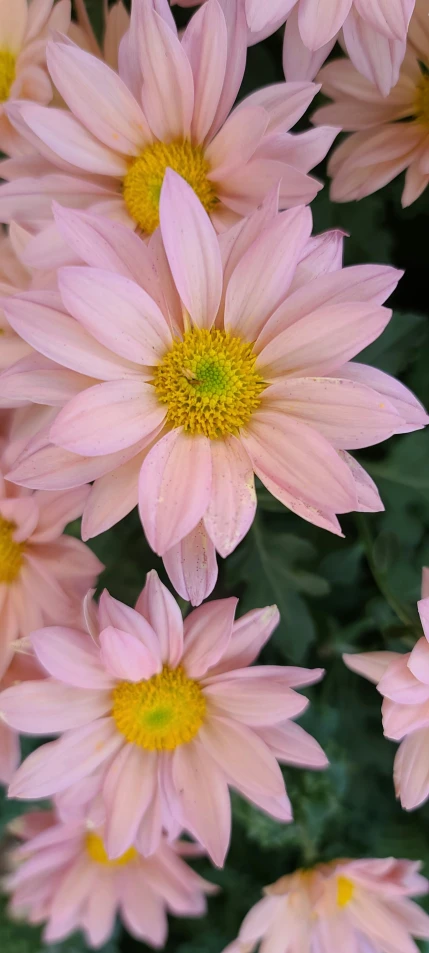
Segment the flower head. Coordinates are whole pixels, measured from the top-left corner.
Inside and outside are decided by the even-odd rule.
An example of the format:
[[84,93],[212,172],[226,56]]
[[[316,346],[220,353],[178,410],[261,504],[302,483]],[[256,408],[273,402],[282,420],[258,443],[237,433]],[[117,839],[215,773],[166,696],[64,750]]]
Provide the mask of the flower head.
[[410,896],[426,894],[429,888],[428,881],[419,874],[420,864],[415,861],[387,859],[339,860],[307,870],[299,870],[283,877],[264,891],[265,897],[251,909],[243,922],[237,939],[223,953],[252,953],[261,940],[264,953],[306,953],[310,950],[315,953],[351,953],[356,950],[368,953],[410,953],[417,949],[411,937],[429,938],[429,917],[419,906],[410,900]]
[[429,773],[427,768],[429,749],[429,597],[419,600],[418,609],[424,634],[408,654],[384,651],[363,653],[343,656],[346,665],[352,670],[374,682],[384,699],[382,709],[384,734],[389,739],[401,742],[395,759],[394,770],[394,780],[396,793],[405,809],[412,810],[422,805],[429,796]]
[[277,666],[250,666],[279,620],[276,606],[253,611],[234,622],[237,599],[215,600],[190,613],[184,623],[175,600],[152,571],[134,611],[103,592],[98,610],[89,604],[86,615],[93,638],[87,633],[58,626],[33,633],[31,640],[37,658],[51,678],[7,689],[0,696],[0,712],[6,724],[27,733],[64,733],[62,738],[34,751],[18,770],[10,789],[11,796],[37,798],[69,791],[75,804],[101,795],[105,814],[107,853],[114,860],[134,845],[147,856],[157,849],[164,829],[171,838],[184,828],[203,844],[217,865],[222,865],[229,843],[231,816],[228,788],[229,784],[278,820],[291,821],[291,811],[278,760],[322,769],[328,762],[318,744],[292,721],[308,703],[292,689],[319,681],[323,671]]
[[343,59],[330,62],[319,74],[324,93],[333,99],[333,103],[318,110],[313,118],[314,123],[332,123],[351,133],[333,153],[328,168],[332,177],[331,196],[334,201],[345,202],[360,199],[375,192],[406,170],[405,183],[401,204],[406,207],[413,203],[424,191],[429,181],[428,163],[429,151],[429,20],[426,0],[418,2],[411,22],[406,55],[397,81],[388,96],[377,95],[369,82],[358,74],[351,62]]
[[[53,30],[59,30],[66,33],[70,22],[70,5],[68,0],[60,0],[54,7],[53,0],[47,3],[43,0],[1,0],[0,5],[0,150],[10,155],[20,154],[22,150],[22,139],[8,119],[6,105],[10,101],[26,100],[44,104],[49,103],[52,97],[52,87],[46,66],[46,44]],[[28,151],[28,146],[25,142],[23,152]]]
[[[336,232],[311,239],[311,212],[304,206],[277,214],[275,194],[270,194],[261,209],[219,239],[193,190],[172,169],[167,171],[161,195],[161,231],[148,246],[128,229],[104,219],[57,208],[56,219],[64,237],[92,266],[59,269],[60,302],[43,292],[18,295],[4,305],[11,327],[46,358],[68,366],[67,391],[54,369],[46,378],[46,403],[63,404],[46,438],[34,440],[9,476],[20,483],[50,489],[95,481],[85,509],[82,532],[85,539],[110,527],[139,502],[141,520],[151,547],[165,558],[167,569],[179,593],[198,603],[212,590],[216,576],[215,550],[226,557],[247,533],[255,514],[254,472],[276,498],[301,516],[335,533],[341,533],[336,513],[383,508],[374,484],[346,451],[379,442],[394,433],[423,427],[428,416],[406,388],[381,372],[349,360],[382,332],[392,313],[380,305],[395,287],[399,273],[386,266],[360,266],[341,270],[341,238]],[[25,367],[17,365],[0,381],[0,397],[19,391],[23,399],[33,400],[34,384]],[[38,400],[43,401],[43,371],[38,378]],[[201,584],[190,589],[198,574]]]
[[167,912],[179,916],[201,916],[206,911],[206,894],[215,892],[215,887],[196,874],[179,855],[192,845],[179,842],[167,843],[165,838],[151,858],[144,858],[133,846],[113,861],[106,854],[102,831],[81,820],[63,822],[52,812],[35,812],[27,815],[10,829],[25,842],[8,852],[7,860],[12,872],[5,878],[4,887],[9,896],[9,911],[12,917],[24,918],[34,925],[45,924],[43,936],[46,943],[58,942],[79,929],[83,931],[88,945],[92,948],[102,947],[112,934],[118,913],[132,935],[154,947],[162,947],[166,942],[168,930]]
[[51,198],[71,207],[91,207],[149,235],[158,227],[160,193],[166,169],[171,168],[190,184],[219,231],[256,209],[269,189],[279,184],[282,209],[310,202],[322,186],[307,174],[326,154],[338,131],[331,127],[293,136],[288,132],[314,98],[318,87],[311,83],[275,84],[250,95],[231,112],[243,77],[246,58],[246,30],[242,1],[234,0],[223,9],[217,0],[209,0],[192,18],[181,40],[166,2],[154,4],[153,0],[133,0],[130,28],[122,40],[117,73],[96,56],[67,41],[48,44],[48,65],[52,79],[71,111],[15,103],[9,111],[10,119],[41,155],[8,164],[2,174],[13,179],[0,189],[0,219],[31,223],[37,233],[27,255],[38,261],[42,253],[59,256],[58,234],[51,224]]

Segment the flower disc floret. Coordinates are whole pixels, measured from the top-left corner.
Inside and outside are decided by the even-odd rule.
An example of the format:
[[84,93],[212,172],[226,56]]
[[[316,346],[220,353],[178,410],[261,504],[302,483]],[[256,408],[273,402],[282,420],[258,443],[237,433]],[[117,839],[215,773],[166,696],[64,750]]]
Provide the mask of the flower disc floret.
[[211,212],[218,201],[214,184],[207,178],[210,168],[201,147],[192,145],[189,141],[178,141],[170,143],[157,142],[148,146],[141,155],[133,161],[123,181],[123,196],[130,215],[144,232],[151,233],[159,226],[159,205],[161,189],[166,169],[169,167],[182,176],[194,190],[206,211]]
[[337,879],[337,905],[341,908],[346,907],[350,902],[354,893],[354,885],[352,881],[341,875]]
[[221,330],[193,329],[184,334],[183,340],[177,340],[156,369],[154,383],[158,399],[168,407],[167,420],[173,428],[183,426],[185,431],[191,434],[202,434],[214,440],[236,433],[246,424],[260,404],[260,396],[266,385],[255,368],[256,357],[250,344]]
[[174,670],[165,665],[162,672],[138,683],[122,681],[114,688],[112,714],[119,732],[130,742],[150,751],[172,750],[181,745],[189,742],[196,736],[204,721],[206,710],[206,702],[199,683],[188,677],[180,666]]
[[24,544],[14,542],[13,535],[17,525],[12,521],[9,521],[0,516],[0,583],[4,583],[9,584],[15,580],[18,575],[22,565],[23,557]]
[[10,91],[16,75],[16,58],[14,54],[5,48],[4,50],[0,50],[0,102],[5,102],[9,97]]
[[102,836],[90,830],[86,835],[85,842],[86,849],[90,859],[96,863],[112,868],[125,866],[130,862],[138,857],[138,853],[134,847],[130,848],[117,858],[113,860],[108,857]]

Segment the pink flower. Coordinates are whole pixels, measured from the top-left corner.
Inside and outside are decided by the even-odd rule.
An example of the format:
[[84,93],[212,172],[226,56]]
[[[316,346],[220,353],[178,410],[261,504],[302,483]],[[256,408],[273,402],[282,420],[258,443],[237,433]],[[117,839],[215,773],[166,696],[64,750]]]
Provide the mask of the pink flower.
[[333,152],[328,168],[332,177],[331,198],[339,202],[357,200],[376,192],[406,169],[405,184],[402,197],[403,208],[409,206],[424,192],[429,180],[429,20],[427,2],[418,3],[410,27],[407,53],[400,72],[398,81],[387,98],[378,95],[368,81],[359,75],[349,61],[343,59],[334,61],[323,68],[319,76],[325,94],[333,99],[333,103],[318,110],[313,118],[314,123],[331,123],[353,133]]
[[46,44],[53,30],[67,32],[70,21],[70,3],[66,0],[60,0],[53,8],[53,0],[29,0],[0,0],[0,150],[10,155],[18,155],[22,152],[28,152],[28,143],[24,142],[9,121],[5,104],[11,101],[25,100],[45,104],[49,103],[52,98],[52,87],[46,68]]
[[246,0],[246,14],[250,32],[250,42],[254,43],[273,32],[288,18],[285,32],[283,58],[285,73],[288,80],[312,80],[338,39],[346,49],[357,70],[379,87],[381,94],[386,96],[398,78],[398,71],[405,54],[407,31],[416,0],[318,0],[271,0],[265,4],[257,0]]
[[428,893],[429,882],[419,874],[420,862],[387,858],[383,859],[339,860],[307,870],[299,870],[283,877],[264,891],[265,897],[251,909],[243,922],[237,939],[223,953],[253,953],[261,939],[263,953],[328,953],[418,953],[412,937],[429,938],[429,916],[408,897]]
[[[17,733],[0,719],[0,784],[8,784],[18,767],[20,760],[20,747]],[[0,691],[24,681],[43,678],[43,671],[32,654],[22,653],[15,654],[4,676],[0,681]]]
[[214,893],[216,888],[196,874],[181,858],[181,852],[191,845],[177,842],[170,844],[163,840],[151,858],[143,858],[133,846],[115,860],[109,860],[105,849],[102,830],[97,830],[81,821],[63,823],[51,812],[35,812],[23,818],[24,824],[12,825],[13,832],[24,837],[23,845],[9,851],[6,858],[13,871],[5,878],[4,889],[10,894],[9,913],[14,918],[24,919],[34,925],[45,924],[43,939],[49,944],[63,939],[78,929],[83,930],[87,944],[92,948],[102,947],[112,934],[117,912],[132,935],[154,947],[162,947],[166,942],[168,930],[167,912],[179,916],[202,916],[206,910],[206,894]]
[[72,805],[101,795],[105,813],[107,853],[117,859],[134,844],[146,856],[157,850],[163,829],[173,838],[184,827],[204,846],[216,864],[222,866],[229,843],[231,818],[229,784],[277,820],[291,821],[291,809],[277,760],[321,769],[328,763],[318,744],[290,720],[303,711],[308,701],[292,689],[319,681],[324,671],[280,666],[250,666],[279,621],[276,606],[253,611],[234,622],[237,599],[215,600],[190,613],[183,624],[179,606],[152,571],[134,611],[103,592],[98,611],[91,603],[86,608],[87,626],[92,635],[58,625],[32,634],[31,641],[37,658],[51,678],[10,688],[0,694],[0,711],[7,725],[29,734],[64,732],[63,737],[34,751],[19,769],[10,787],[11,797],[40,798],[69,791]]
[[[101,570],[102,565],[92,552],[79,540],[62,534],[66,525],[81,515],[90,488],[80,487],[67,492],[46,493],[42,491],[33,492],[13,486],[5,481],[0,468],[0,607],[2,623],[0,635],[0,677],[4,674],[13,656],[15,640],[46,624],[59,621],[75,623],[80,619],[82,598]],[[9,466],[15,449],[3,439],[0,463],[3,470]]]
[[[83,539],[111,527],[139,502],[141,520],[151,547],[165,558],[167,569],[178,592],[197,604],[212,590],[216,577],[215,549],[226,557],[247,533],[255,514],[254,472],[274,496],[302,517],[337,534],[341,532],[335,513],[383,508],[373,482],[346,451],[377,443],[394,433],[421,428],[428,419],[422,407],[404,387],[380,371],[349,361],[382,332],[392,313],[380,306],[396,285],[400,273],[386,266],[362,266],[341,270],[341,236],[331,233],[311,239],[311,212],[303,207],[276,214],[275,196],[270,194],[261,209],[219,239],[192,189],[173,170],[167,170],[161,198],[161,229],[148,246],[130,230],[102,219],[57,208],[57,222],[64,236],[92,266],[59,269],[61,300],[49,292],[26,292],[5,304],[8,320],[17,333],[46,357],[69,368],[69,395],[54,371],[38,376],[38,398],[52,405],[64,404],[50,429],[31,443],[8,478],[36,488],[61,489],[95,480],[83,517]],[[16,394],[33,401],[33,378],[21,361],[1,382],[0,397]]]
[[279,184],[282,209],[310,202],[323,185],[306,174],[324,158],[338,131],[328,127],[293,137],[288,131],[310,105],[318,88],[312,83],[276,84],[255,92],[230,113],[243,78],[246,56],[246,30],[241,2],[225,2],[225,12],[217,0],[210,0],[193,16],[183,37],[179,40],[167,0],[159,0],[156,10],[152,0],[133,0],[130,29],[120,44],[119,75],[94,56],[67,41],[48,44],[48,64],[51,76],[71,112],[30,104],[14,104],[8,115],[41,155],[4,163],[2,173],[9,182],[0,188],[0,219],[32,225],[40,234],[36,247],[40,256],[40,243],[51,267],[50,255],[59,256],[58,233],[51,223],[53,197],[66,206],[88,208],[122,221],[148,235],[153,233],[159,222],[159,197],[166,167],[171,167],[191,184],[219,231],[256,209],[270,188]]
[[383,727],[385,736],[392,740],[401,742],[395,758],[394,771],[394,783],[397,796],[406,810],[412,810],[422,805],[429,795],[429,600],[426,596],[417,604],[424,635],[419,640],[411,652],[405,654],[384,651],[363,653],[343,656],[346,666],[375,683],[384,700],[382,707]]

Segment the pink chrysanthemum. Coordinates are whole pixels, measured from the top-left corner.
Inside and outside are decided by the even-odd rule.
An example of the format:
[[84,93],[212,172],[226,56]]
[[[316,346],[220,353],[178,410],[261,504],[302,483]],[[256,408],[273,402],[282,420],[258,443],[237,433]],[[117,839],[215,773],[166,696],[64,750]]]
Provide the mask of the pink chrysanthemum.
[[246,55],[246,30],[241,2],[225,0],[223,9],[217,0],[209,0],[194,16],[180,40],[166,0],[159,0],[155,9],[153,0],[133,0],[130,29],[120,44],[119,75],[94,56],[67,41],[49,44],[48,63],[52,79],[72,112],[30,104],[14,104],[8,112],[16,127],[42,155],[4,163],[2,177],[13,180],[0,188],[0,220],[30,224],[39,232],[27,254],[35,266],[44,252],[49,264],[61,254],[58,233],[52,225],[40,231],[42,222],[52,220],[51,199],[72,207],[92,207],[98,212],[123,221],[147,235],[153,233],[159,222],[159,196],[166,168],[171,167],[191,184],[218,229],[222,230],[257,208],[269,189],[279,183],[282,209],[310,202],[323,185],[305,174],[324,158],[338,131],[329,126],[294,136],[288,131],[307,109],[319,88],[312,83],[277,84],[253,93],[229,114],[237,95],[244,72]]
[[224,953],[252,953],[261,942],[260,951],[264,953],[419,953],[412,937],[429,939],[429,916],[409,897],[427,894],[429,883],[419,872],[421,866],[419,862],[387,858],[383,859],[339,860],[307,870],[301,870],[283,877],[264,891],[265,897],[250,910],[241,927],[238,939],[227,947]]
[[335,102],[318,110],[313,118],[314,123],[331,123],[353,133],[334,151],[328,167],[332,179],[331,198],[340,202],[358,200],[380,189],[406,169],[405,184],[401,204],[406,207],[413,203],[424,191],[429,181],[429,11],[427,0],[418,3],[410,26],[407,53],[401,69],[399,80],[387,98],[383,99],[364,78],[360,76],[349,61],[343,59],[332,62],[322,70],[319,77],[325,94]]
[[346,665],[352,670],[374,682],[384,699],[382,707],[383,727],[385,736],[392,740],[401,742],[395,759],[394,770],[394,782],[397,796],[406,810],[412,810],[422,805],[429,796],[429,602],[424,578],[424,598],[417,604],[424,635],[417,643],[411,652],[404,654],[386,651],[372,652],[343,656]]
[[[8,785],[20,762],[20,750],[18,734],[4,722],[0,718],[0,784]],[[0,692],[23,681],[39,679],[45,674],[32,654],[16,653],[0,683]]]
[[184,827],[203,844],[217,865],[223,864],[229,841],[231,817],[229,785],[280,821],[291,821],[291,810],[278,760],[319,769],[328,763],[318,744],[290,719],[302,712],[308,701],[291,689],[319,681],[323,671],[279,666],[250,666],[279,620],[276,606],[252,611],[234,623],[236,598],[211,602],[190,613],[183,624],[179,606],[152,571],[134,611],[103,592],[98,610],[89,604],[87,614],[92,635],[59,626],[33,633],[31,640],[37,658],[51,678],[10,688],[0,695],[0,712],[6,724],[30,734],[64,732],[62,738],[38,749],[21,765],[10,787],[11,797],[44,797],[71,790],[73,802],[102,794],[105,813],[107,852],[115,859],[134,844],[147,856],[157,849],[163,829],[172,837]]
[[26,919],[32,925],[45,924],[43,936],[46,943],[58,942],[79,929],[83,931],[88,945],[92,948],[102,947],[112,934],[118,912],[132,936],[156,948],[164,946],[168,933],[167,912],[179,916],[193,917],[203,915],[206,910],[206,894],[215,892],[216,888],[193,871],[181,857],[192,845],[178,841],[170,844],[163,840],[151,858],[143,858],[133,846],[115,860],[109,860],[103,843],[103,832],[77,820],[63,824],[52,812],[33,812],[10,826],[25,842],[7,853],[6,860],[12,871],[4,880],[4,889],[10,895],[9,912],[12,918]]
[[61,0],[53,6],[53,1],[35,0],[0,0],[0,150],[10,155],[17,155],[29,151],[27,142],[21,138],[9,121],[6,104],[11,101],[26,100],[44,104],[49,103],[52,98],[52,87],[46,67],[46,44],[53,30],[67,32],[70,21],[70,0]]
[[11,463],[12,446],[2,438],[0,464],[0,604],[1,620],[0,643],[0,677],[4,674],[13,656],[15,640],[46,624],[59,621],[75,623],[80,619],[82,598],[101,570],[102,565],[88,547],[79,540],[62,534],[66,525],[81,515],[90,488],[83,486],[66,492],[48,493],[41,491],[33,492],[13,486],[4,480],[2,473]]
[[[311,239],[311,210],[301,207],[276,215],[273,195],[254,215],[218,239],[205,211],[190,187],[173,170],[167,170],[161,198],[161,231],[148,246],[128,229],[100,218],[57,209],[57,222],[72,245],[93,267],[59,269],[60,295],[30,292],[7,301],[5,309],[12,328],[46,357],[70,368],[68,387],[82,391],[70,400],[55,369],[38,376],[38,400],[52,405],[65,404],[50,429],[34,441],[9,477],[34,488],[59,489],[95,480],[83,517],[84,539],[110,527],[136,505],[138,492],[141,519],[151,547],[163,556],[177,591],[197,603],[212,590],[216,576],[215,549],[226,557],[247,533],[255,514],[254,472],[277,498],[297,514],[335,533],[341,532],[335,513],[383,508],[374,484],[346,451],[374,444],[397,432],[418,429],[428,421],[423,408],[401,384],[377,370],[349,361],[382,332],[392,313],[379,305],[395,287],[400,272],[385,266],[362,266],[341,270],[336,235]],[[23,359],[0,383],[0,395],[33,400],[34,382]]]

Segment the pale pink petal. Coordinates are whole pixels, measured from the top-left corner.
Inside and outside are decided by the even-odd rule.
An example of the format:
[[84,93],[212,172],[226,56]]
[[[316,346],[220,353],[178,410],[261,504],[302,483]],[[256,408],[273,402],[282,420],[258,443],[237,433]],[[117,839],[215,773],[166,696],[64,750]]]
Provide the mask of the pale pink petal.
[[343,25],[352,5],[353,0],[326,0],[322,3],[318,0],[300,0],[298,15],[299,29],[305,46],[312,50],[317,50],[334,38]]
[[249,29],[253,33],[258,33],[269,28],[272,33],[287,16],[297,0],[273,0],[268,5],[263,5],[257,0],[246,0],[245,6],[246,12],[246,17]]
[[101,343],[115,353],[138,364],[152,365],[158,363],[172,343],[169,327],[157,305],[147,293],[134,282],[120,275],[101,269],[72,267],[62,269],[59,273],[59,287],[65,306],[81,325]]
[[128,155],[138,155],[151,140],[151,133],[144,115],[138,104],[120,77],[97,57],[74,46],[64,43],[52,42],[47,45],[47,62],[50,74],[57,88],[73,114],[96,138],[116,152]]
[[173,778],[186,826],[205,848],[216,866],[222,866],[229,846],[231,823],[231,810],[228,788],[223,772],[208,753],[201,742],[195,740],[189,744],[180,746],[175,751],[173,757]]
[[408,735],[420,729],[429,727],[429,706],[428,702],[413,704],[400,705],[385,698],[382,704],[382,713],[384,736],[392,740],[400,741]]
[[24,38],[27,24],[28,10],[28,6],[25,0],[20,0],[15,4],[11,5],[4,2],[0,5],[0,30],[1,42],[3,47],[17,53],[20,49]]
[[201,677],[221,659],[230,641],[233,623],[238,600],[232,596],[231,598],[212,601],[192,611],[185,620],[184,627],[184,641],[183,664],[189,677],[196,678]]
[[222,180],[219,184],[218,195],[228,208],[240,215],[248,215],[254,211],[255,207],[261,204],[271,189],[280,186],[280,208],[287,209],[307,204],[312,201],[321,188],[321,183],[285,162],[272,159],[269,154],[269,140],[267,146],[268,155],[264,155],[264,140],[256,153],[249,162],[234,173],[230,173],[227,180]]
[[85,908],[82,914],[83,929],[88,943],[92,947],[98,948],[106,944],[114,930],[117,904],[117,897],[114,880],[108,873],[104,876],[100,875],[87,895]]
[[113,626],[109,626],[101,631],[99,638],[101,650],[101,658],[107,673],[116,679],[132,682],[136,682],[150,678],[155,674],[158,668],[156,660],[143,643],[132,635]]
[[163,948],[166,942],[168,927],[165,906],[160,898],[151,888],[145,871],[137,865],[123,869],[119,880],[120,894],[120,904],[121,916],[131,935],[147,943],[156,948]]
[[123,745],[123,738],[117,731],[113,718],[102,718],[90,724],[64,734],[61,739],[42,746],[35,751],[23,762],[15,776],[9,790],[10,797],[29,799],[37,799],[50,796],[66,789],[74,783],[88,776],[114,754]]
[[295,514],[301,518],[338,536],[343,536],[342,530],[334,511],[327,508],[323,508],[313,505],[303,498],[303,494],[295,490],[291,491],[285,488],[281,480],[268,476],[264,473],[263,481],[266,488],[272,495]]
[[429,598],[422,598],[418,603],[418,608],[420,619],[425,636],[429,642]]
[[400,40],[405,38],[407,33],[410,18],[414,8],[415,0],[378,0],[376,5],[369,0],[355,0],[357,10],[360,16],[369,22],[378,31],[386,34],[386,35]]
[[429,700],[429,686],[423,683],[413,675],[408,666],[408,657],[404,655],[392,662],[380,680],[377,686],[378,691],[385,697],[401,705],[417,705],[425,702]]
[[243,446],[234,436],[221,441],[211,441],[212,469],[212,485],[210,502],[204,517],[204,524],[217,551],[224,557],[230,554],[247,533],[253,521],[256,509],[256,497],[252,464]]
[[72,687],[48,679],[41,681],[27,681],[0,692],[0,715],[8,725],[25,734],[54,734],[87,725],[108,712],[112,706],[110,692]]
[[353,361],[348,363],[338,371],[338,376],[364,384],[372,388],[389,401],[405,421],[404,430],[417,429],[424,426],[428,421],[428,416],[424,408],[411,391],[393,377],[376,368],[361,364]]
[[162,423],[166,413],[165,406],[159,403],[152,386],[137,380],[124,379],[100,383],[82,392],[68,402],[56,418],[49,435],[52,442],[72,452],[86,456],[100,456],[120,451],[138,443],[158,429]]
[[304,711],[308,704],[308,699],[272,679],[263,675],[249,683],[245,680],[234,678],[234,672],[230,672],[231,677],[221,682],[212,683],[204,688],[205,697],[209,700],[211,712],[216,715],[232,719],[250,727],[258,728],[262,726],[279,724],[289,718],[296,717]]
[[[185,433],[180,429],[175,429],[166,434],[150,451],[142,465],[139,483],[139,508],[141,520],[150,545],[155,552],[162,555],[179,542],[197,525],[204,513],[209,502],[211,485],[211,453],[209,440],[202,435],[192,436]],[[191,486],[193,493],[188,493]]]
[[209,672],[210,676],[227,673],[236,669],[242,669],[253,662],[279,623],[280,617],[276,605],[258,609],[252,610],[234,622],[230,641],[219,662]]
[[160,580],[156,570],[151,570],[147,576],[145,586],[136,604],[136,610],[144,616],[157,634],[163,663],[175,668],[180,662],[183,649],[183,621],[179,606],[174,598],[167,588]]
[[83,457],[52,445],[44,441],[44,445],[32,452],[27,453],[8,474],[9,479],[24,486],[28,485],[36,489],[61,490],[85,484],[100,477],[118,467],[138,453],[140,446],[132,447],[114,454],[98,457]]
[[218,107],[208,136],[212,138],[224,123],[237,98],[245,70],[248,33],[244,4],[238,0],[219,0],[226,21],[228,44],[225,79]]
[[211,593],[216,583],[218,573],[215,548],[202,521],[178,543],[166,552],[163,557],[164,566],[173,585],[178,594],[194,606],[199,606]]
[[276,133],[285,133],[294,126],[307,110],[314,98],[320,87],[315,84],[307,82],[292,82],[290,83],[279,83],[263,87],[244,99],[241,104],[237,107],[239,111],[256,106],[261,107],[269,114],[269,122],[267,133],[270,137]]
[[167,169],[161,191],[160,206],[160,221],[162,235],[168,260],[178,292],[195,325],[202,328],[210,328],[216,318],[222,291],[222,267],[219,246],[216,234],[208,216],[191,187],[171,169]]
[[142,101],[144,112],[154,135],[161,140],[186,139],[190,131],[194,102],[194,86],[191,66],[180,41],[150,3],[144,2],[139,5],[137,10],[140,21],[139,43],[140,63],[143,78]]
[[228,177],[238,171],[254,154],[262,140],[268,124],[268,116],[264,109],[255,107],[236,109],[230,116],[205,151],[205,155],[210,167],[209,179],[216,183],[226,180],[226,188]]
[[257,732],[278,760],[283,763],[314,769],[321,769],[327,767],[329,763],[325,753],[316,740],[298,725],[291,721],[282,725],[259,728]]
[[345,45],[350,58],[356,69],[372,82],[377,85],[382,95],[386,97],[398,81],[400,68],[406,49],[405,35],[401,40],[389,39],[358,15],[357,7],[352,7],[343,26],[343,36]]
[[426,686],[429,686],[429,645],[426,638],[420,638],[410,653],[407,664],[410,671],[414,676],[417,679]]
[[314,506],[328,509],[332,508],[338,513],[356,509],[356,494],[353,479],[347,467],[324,438],[315,431],[303,424],[285,416],[271,411],[257,411],[246,431],[241,433],[241,439],[249,454],[256,473],[263,482],[265,478],[272,479],[287,491]]
[[113,859],[119,857],[133,845],[143,816],[153,795],[157,779],[156,765],[158,756],[156,752],[145,751],[135,745],[126,744],[115,758],[106,775],[103,787],[103,799],[106,807],[107,819],[105,834],[105,842],[108,855]]
[[65,110],[42,106],[34,103],[25,103],[20,106],[20,112],[22,119],[28,128],[60,158],[84,171],[109,176],[124,176],[127,171],[127,163],[125,157],[121,156],[102,144],[77,121],[72,115]]
[[69,492],[47,493],[39,491],[34,494],[34,498],[39,508],[39,517],[36,530],[32,535],[32,541],[38,543],[53,542],[63,532],[68,523],[80,517],[84,508],[89,492],[88,487],[79,487]]
[[17,734],[4,723],[0,723],[0,784],[7,785],[11,780],[18,767],[20,760],[20,749],[19,740]]
[[298,16],[299,6],[296,6],[287,20],[284,37],[283,54],[283,65],[286,81],[309,81],[313,80],[335,44],[335,37],[316,51],[308,50],[302,40],[299,30]]
[[391,663],[400,657],[397,652],[375,651],[374,652],[350,654],[343,654],[343,661],[350,670],[366,678],[377,685]]
[[293,281],[289,290],[289,294],[308,284],[308,282],[328,273],[339,272],[342,268],[345,233],[339,229],[336,230],[330,230],[312,238],[308,242],[303,255],[297,267]]
[[127,632],[143,643],[147,650],[152,654],[158,665],[157,671],[160,671],[162,667],[159,640],[157,635],[149,623],[140,612],[113,598],[105,589],[100,596],[99,607],[99,618],[100,630],[112,626],[122,631]]
[[225,18],[217,0],[209,0],[191,18],[182,38],[182,44],[192,69],[194,84],[194,107],[191,126],[192,141],[202,143],[212,123],[218,106],[224,83],[227,61],[227,32]]
[[396,755],[394,766],[394,781],[396,793],[400,799],[402,807],[406,810],[413,810],[425,802],[429,794],[429,761],[428,757],[429,743],[429,729],[425,728],[415,731],[403,740]]
[[[211,715],[209,719],[200,730],[199,737],[205,748],[214,759],[225,774],[229,782],[240,790],[242,786],[247,792],[252,791],[274,797],[281,797],[284,792],[284,781],[277,762],[263,741],[249,728],[229,718]],[[257,694],[254,702],[257,704]]]
[[81,528],[81,536],[84,541],[94,537],[109,529],[123,518],[137,506],[138,498],[138,479],[144,452],[143,451],[111,472],[97,479],[91,489],[84,511]]
[[244,919],[239,932],[239,942],[245,944],[249,943],[253,945],[256,941],[263,937],[267,930],[269,928],[281,902],[277,896],[266,896],[257,903],[251,909]]
[[142,819],[136,837],[135,843],[138,850],[144,857],[148,857],[157,851],[161,841],[163,833],[163,823],[165,819],[159,784],[158,785]]
[[98,650],[88,635],[77,630],[58,626],[51,626],[32,633],[31,640],[33,648],[40,663],[50,675],[69,685],[85,689],[91,689],[108,690],[113,687],[113,680],[103,671]]
[[297,208],[279,214],[272,224],[268,225],[243,256],[230,278],[226,295],[225,308],[225,330],[251,341],[255,339],[265,323],[284,299],[303,249],[310,236],[312,223],[311,211],[306,208]]

